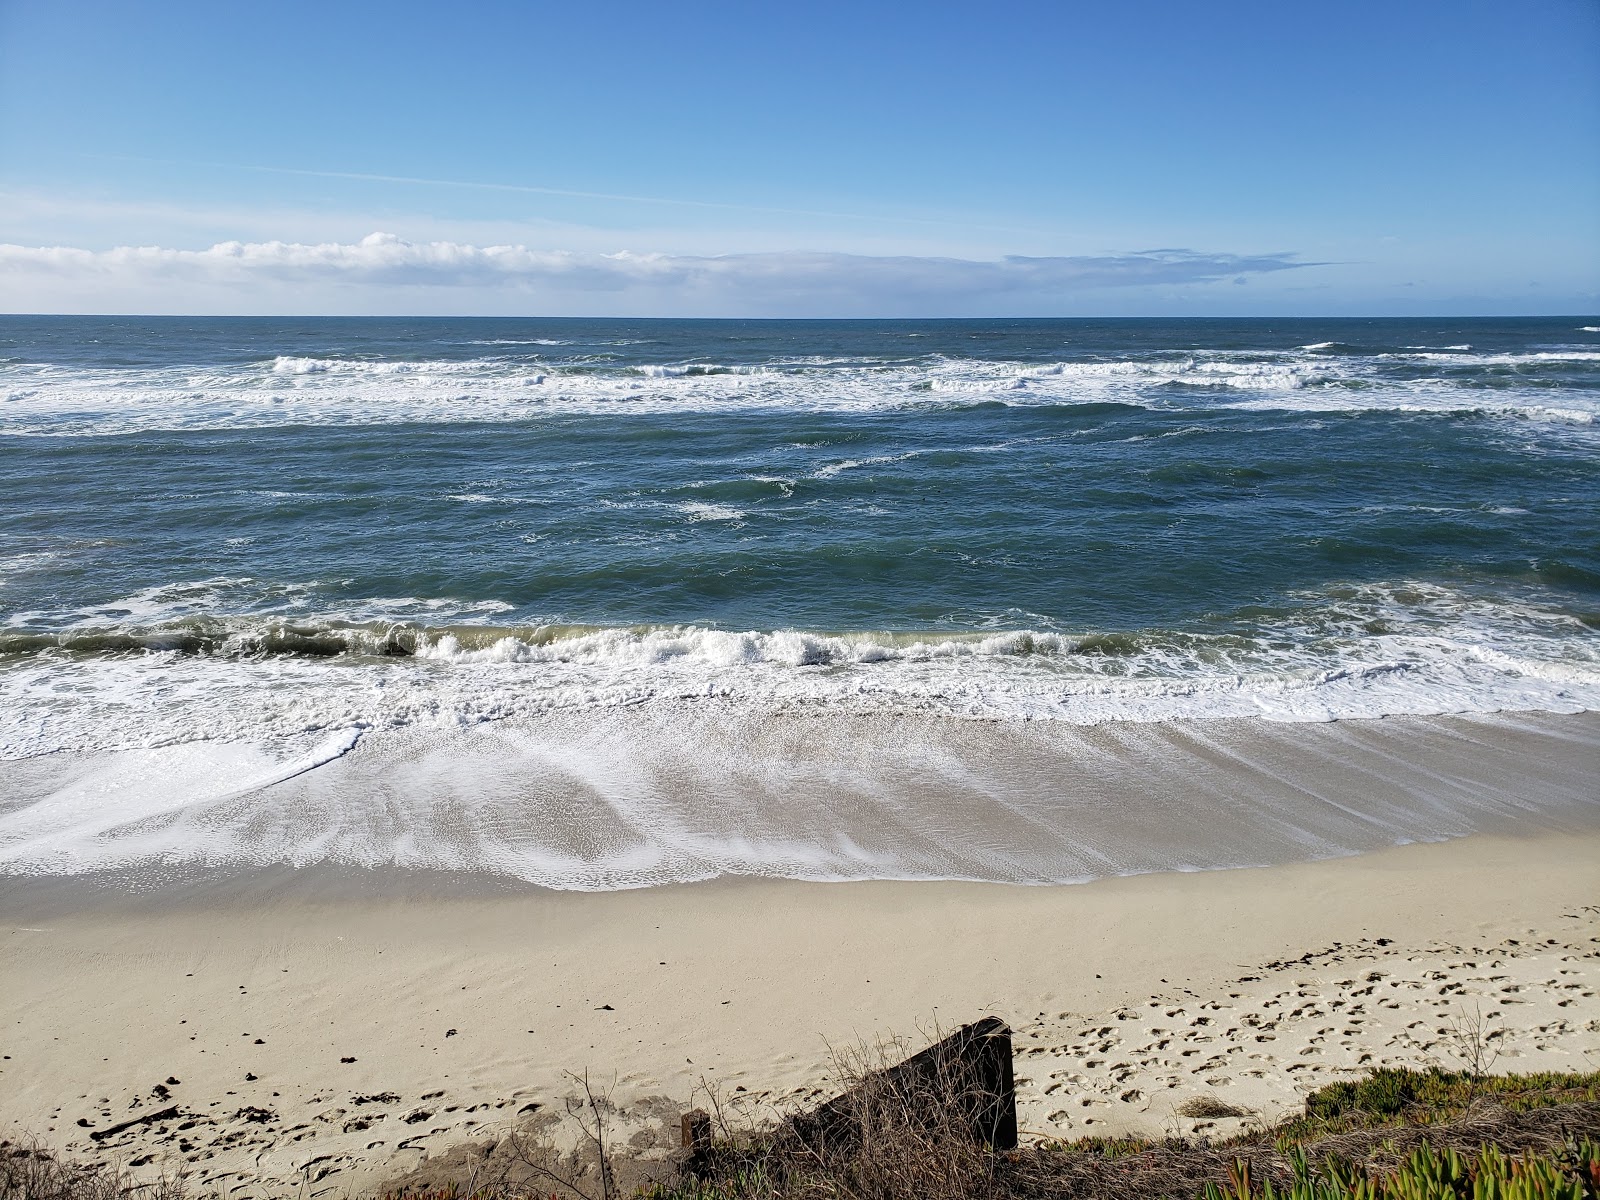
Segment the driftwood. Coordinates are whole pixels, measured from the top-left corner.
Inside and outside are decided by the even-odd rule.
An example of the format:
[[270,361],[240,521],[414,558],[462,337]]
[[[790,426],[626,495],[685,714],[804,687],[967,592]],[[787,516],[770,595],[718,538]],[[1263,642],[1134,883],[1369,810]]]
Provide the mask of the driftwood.
[[894,1119],[932,1126],[948,1122],[964,1128],[975,1141],[997,1150],[1015,1149],[1018,1139],[1013,1072],[1011,1029],[997,1017],[988,1017],[965,1027],[895,1066],[871,1073],[859,1086],[790,1121],[790,1128],[802,1143],[817,1153],[847,1151],[860,1143],[863,1131],[871,1128],[882,1114],[892,1114]]
[[181,1109],[175,1105],[118,1124],[102,1130],[97,1130],[89,1133],[90,1141],[99,1142],[140,1125],[177,1117]]
[[[874,1144],[902,1147],[970,1138],[973,1145],[1005,1151],[1018,1147],[1011,1030],[1004,1021],[992,1016],[966,1026],[898,1064],[867,1073],[855,1087],[813,1109],[791,1117],[780,1126],[766,1153],[777,1153],[778,1161],[811,1162],[855,1154]],[[712,1141],[712,1119],[704,1110],[696,1109],[682,1115],[680,1169],[701,1178],[718,1170],[719,1154]],[[913,1139],[906,1142],[904,1134],[915,1131]]]

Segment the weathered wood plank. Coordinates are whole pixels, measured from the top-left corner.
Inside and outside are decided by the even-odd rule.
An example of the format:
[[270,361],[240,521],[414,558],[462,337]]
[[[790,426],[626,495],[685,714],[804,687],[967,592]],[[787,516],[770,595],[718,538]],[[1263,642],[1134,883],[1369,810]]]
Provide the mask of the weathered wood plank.
[[928,1124],[955,1122],[964,1126],[975,1140],[998,1150],[1014,1149],[1018,1145],[1011,1030],[1004,1021],[989,1016],[954,1033],[899,1064],[873,1073],[859,1086],[794,1119],[793,1132],[815,1150],[842,1151],[860,1142],[863,1122],[872,1123],[875,1114],[893,1111],[897,1118]]

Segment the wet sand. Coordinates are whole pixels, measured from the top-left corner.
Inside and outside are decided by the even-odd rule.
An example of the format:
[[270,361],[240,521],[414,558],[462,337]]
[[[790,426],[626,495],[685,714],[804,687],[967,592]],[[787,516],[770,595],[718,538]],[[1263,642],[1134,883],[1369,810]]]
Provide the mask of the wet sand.
[[219,879],[228,889],[283,867],[451,873],[566,890],[604,890],[742,876],[809,880],[976,880],[1013,883],[1072,883],[1125,874],[1282,864],[1368,852],[1401,843],[1485,834],[1600,831],[1600,713],[1518,713],[1306,723],[1232,719],[1110,723],[1000,722],[911,713],[854,717],[833,712],[761,713],[716,699],[565,713],[457,727],[307,733],[301,746],[195,741],[92,755],[57,755],[0,764],[0,875],[106,875],[135,890],[170,889],[174,880]]

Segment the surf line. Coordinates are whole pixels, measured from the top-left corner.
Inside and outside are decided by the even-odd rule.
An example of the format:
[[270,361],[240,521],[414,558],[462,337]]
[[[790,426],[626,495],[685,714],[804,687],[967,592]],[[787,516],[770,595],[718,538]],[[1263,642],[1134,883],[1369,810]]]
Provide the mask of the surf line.
[[[216,764],[200,764],[200,787],[184,787],[185,775],[192,781],[196,774],[180,770],[194,765],[191,753],[205,743],[183,743],[164,752],[179,754],[179,762],[134,763],[147,769],[134,775],[132,794],[93,775],[0,818],[0,863],[38,862],[70,853],[75,843],[101,837],[150,818],[164,817],[185,808],[235,800],[270,788],[342,757],[356,745],[368,726],[362,725],[337,731],[303,756],[282,763],[266,764],[253,774],[216,781]],[[211,790],[203,785],[208,773],[215,781]]]
[[282,764],[270,772],[258,776],[239,787],[209,799],[213,801],[229,800],[272,787],[307,773],[342,757],[354,748],[367,728],[363,724],[339,732],[302,757]]

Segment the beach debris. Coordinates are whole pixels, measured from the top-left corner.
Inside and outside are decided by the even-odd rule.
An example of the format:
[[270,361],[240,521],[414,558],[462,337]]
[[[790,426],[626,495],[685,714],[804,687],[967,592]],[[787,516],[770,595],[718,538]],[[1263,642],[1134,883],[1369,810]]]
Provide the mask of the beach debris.
[[128,1120],[101,1130],[92,1131],[89,1136],[92,1141],[99,1142],[132,1128],[145,1124],[173,1118],[179,1115],[179,1106],[175,1105]]
[[1018,1139],[1011,1028],[1003,1020],[991,1016],[964,1027],[896,1065],[870,1073],[858,1086],[793,1119],[789,1124],[800,1141],[816,1150],[842,1150],[860,1141],[864,1129],[872,1126],[875,1112],[893,1108],[933,1120],[949,1116],[952,1109],[976,1141],[998,1150],[1015,1149]]
[[1209,1095],[1195,1096],[1181,1104],[1175,1110],[1178,1115],[1192,1119],[1208,1119],[1213,1120],[1245,1117],[1251,1115],[1249,1111],[1229,1103],[1215,1096]]
[[681,1120],[681,1136],[683,1149],[688,1151],[691,1161],[702,1160],[710,1153],[712,1142],[712,1124],[710,1115],[704,1109],[696,1109],[683,1113]]

